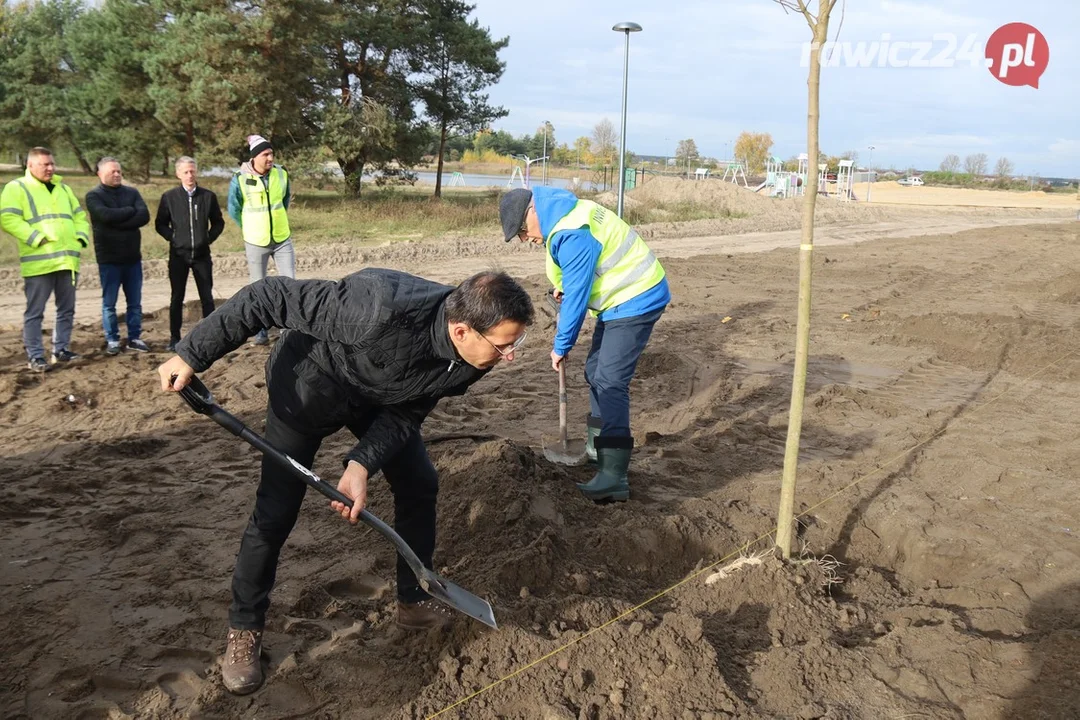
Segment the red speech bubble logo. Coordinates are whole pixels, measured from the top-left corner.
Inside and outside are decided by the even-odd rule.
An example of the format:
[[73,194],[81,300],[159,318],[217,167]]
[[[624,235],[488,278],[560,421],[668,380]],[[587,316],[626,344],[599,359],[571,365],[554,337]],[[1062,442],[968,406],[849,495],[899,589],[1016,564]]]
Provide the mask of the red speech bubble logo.
[[1034,27],[1024,23],[1009,23],[997,29],[988,39],[985,50],[986,64],[993,76],[1003,83],[1012,86],[1030,86],[1037,89],[1039,80],[1049,63],[1049,49],[1047,39]]

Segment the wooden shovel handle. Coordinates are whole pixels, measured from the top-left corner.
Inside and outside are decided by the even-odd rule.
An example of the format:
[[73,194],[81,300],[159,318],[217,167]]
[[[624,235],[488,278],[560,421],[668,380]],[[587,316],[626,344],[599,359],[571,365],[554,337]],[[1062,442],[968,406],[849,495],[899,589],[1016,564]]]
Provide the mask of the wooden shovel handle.
[[565,357],[560,364],[558,372],[559,380],[559,420],[560,442],[564,450],[568,448],[567,431],[567,396],[565,374]]

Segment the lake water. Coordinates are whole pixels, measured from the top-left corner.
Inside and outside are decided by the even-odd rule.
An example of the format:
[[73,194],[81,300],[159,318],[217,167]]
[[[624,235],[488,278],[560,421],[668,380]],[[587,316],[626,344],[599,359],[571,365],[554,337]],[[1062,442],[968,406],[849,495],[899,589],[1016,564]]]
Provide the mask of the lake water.
[[[455,180],[454,173],[443,172],[442,176],[443,188],[451,187],[456,184],[472,187],[488,187],[507,188],[510,180],[510,175],[490,175],[466,173],[460,174],[460,180]],[[572,179],[548,177],[547,186],[573,190],[574,186]],[[435,185],[436,172],[417,171],[418,182],[426,184]],[[592,190],[592,182],[581,176],[577,188],[585,190]],[[530,185],[535,186],[540,185],[542,181],[538,175],[531,175],[530,180]],[[522,183],[519,178],[515,178],[512,187],[521,187]]]
[[[492,187],[503,189],[510,187],[522,187],[521,178],[515,178],[513,185],[508,185],[511,175],[492,175],[465,173],[460,174],[460,180],[455,180],[455,173],[443,172],[443,187],[448,188],[457,185],[472,187]],[[205,176],[227,178],[233,176],[234,168],[215,167],[200,170],[200,174]],[[573,190],[575,186],[571,179],[548,177],[547,186]],[[418,183],[434,186],[437,173],[429,171],[416,171]],[[592,171],[584,171],[577,185],[578,190],[593,190],[593,183],[585,178],[585,172],[591,177]],[[539,175],[530,176],[530,184],[535,187],[543,182]],[[364,174],[364,183],[373,181],[373,175]],[[334,166],[335,175],[340,177],[340,171]]]

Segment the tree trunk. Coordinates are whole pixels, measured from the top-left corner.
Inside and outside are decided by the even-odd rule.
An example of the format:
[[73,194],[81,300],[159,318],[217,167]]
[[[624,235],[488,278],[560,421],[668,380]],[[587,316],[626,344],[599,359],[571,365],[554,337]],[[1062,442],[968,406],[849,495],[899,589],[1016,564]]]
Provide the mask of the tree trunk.
[[162,157],[163,164],[162,167],[162,176],[167,178],[169,175],[170,163],[169,161],[170,159],[167,151],[164,151]]
[[[802,208],[802,229],[799,259],[799,282],[796,349],[782,480],[781,497],[778,519],[776,543],[785,559],[791,556],[792,532],[799,449],[805,392],[809,341],[814,220],[818,188],[818,173],[812,165],[808,170],[807,189]],[[828,24],[831,5],[822,0],[817,21],[812,27],[813,31],[808,82],[808,119],[807,131],[808,157],[817,157],[819,150],[819,127],[820,53],[828,35]]]
[[434,196],[436,198],[441,198],[442,177],[442,173],[444,165],[444,152],[447,134],[447,125],[445,117],[441,123],[440,140],[438,150],[438,157]]
[[185,117],[184,126],[184,131],[185,135],[184,140],[184,146],[185,154],[191,157],[195,157],[195,135],[192,121],[189,115]]
[[361,158],[344,159],[339,157],[338,162],[339,166],[343,173],[346,186],[350,194],[358,198],[361,196],[362,177],[364,166],[364,162]]
[[72,132],[69,130],[66,132],[68,143],[75,154],[78,162],[83,171],[89,175],[95,175],[95,168],[90,165],[75,140]]

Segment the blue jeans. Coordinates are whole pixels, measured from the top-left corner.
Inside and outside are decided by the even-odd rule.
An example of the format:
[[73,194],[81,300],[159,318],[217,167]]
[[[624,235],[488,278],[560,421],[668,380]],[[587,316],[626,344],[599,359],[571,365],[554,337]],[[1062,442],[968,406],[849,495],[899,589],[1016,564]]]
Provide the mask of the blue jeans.
[[116,305],[121,287],[123,288],[126,305],[126,316],[127,336],[129,340],[140,339],[142,326],[141,294],[143,282],[142,261],[124,264],[99,264],[99,274],[102,290],[103,324],[106,340],[112,344],[120,341],[119,326],[116,310]]
[[634,374],[638,360],[650,337],[653,327],[666,308],[662,308],[643,315],[618,319],[607,322],[598,321],[593,334],[592,343],[585,365],[585,378],[590,387],[590,409],[593,416],[600,417],[603,423],[599,437],[630,438],[630,401],[629,386]]

